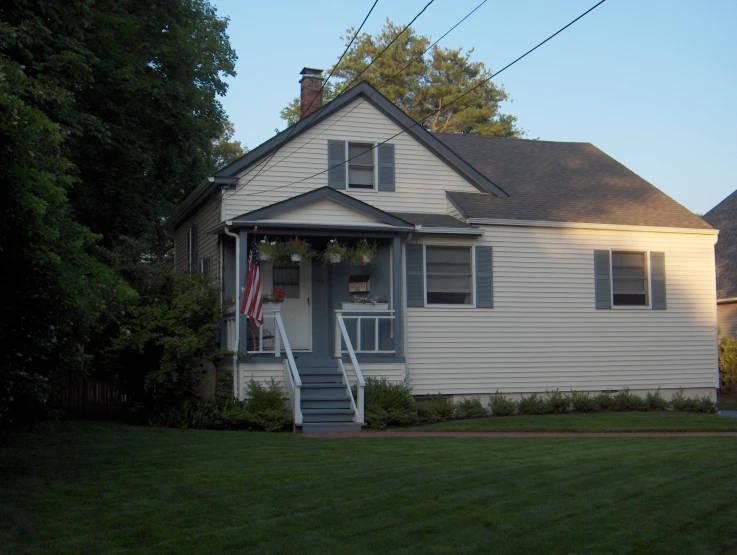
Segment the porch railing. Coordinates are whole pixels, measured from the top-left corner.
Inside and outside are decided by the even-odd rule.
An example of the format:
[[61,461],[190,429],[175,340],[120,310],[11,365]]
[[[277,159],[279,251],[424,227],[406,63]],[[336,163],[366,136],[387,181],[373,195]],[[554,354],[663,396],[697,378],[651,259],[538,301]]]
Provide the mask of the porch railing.
[[[354,311],[342,310],[335,310],[336,318],[340,318],[344,322],[347,320],[355,320],[355,344],[354,351],[358,354],[395,354],[395,349],[382,349],[380,340],[382,327],[379,322],[385,321],[389,322],[388,338],[393,340],[394,334],[394,324],[395,316],[393,310],[376,310],[366,311],[358,314]],[[336,357],[340,354],[347,354],[347,350],[337,350],[341,347],[339,326],[336,325],[335,335]],[[364,332],[367,327],[373,331],[373,338],[363,338]],[[368,326],[363,326],[364,322],[373,322]]]
[[[275,315],[280,311],[265,306],[263,310],[264,323],[261,327],[255,328],[249,325],[246,328],[246,345],[251,345],[247,350],[247,354],[272,354],[276,357],[279,357],[281,352],[281,335],[276,332],[276,322]],[[226,335],[226,350],[231,351],[235,350],[236,340],[236,326],[235,321],[237,313],[235,309],[225,314],[224,318]]]
[[281,341],[286,356],[283,362],[285,378],[284,382],[287,388],[287,394],[289,398],[294,417],[294,421],[297,426],[303,423],[303,417],[301,407],[301,388],[302,384],[293,355],[280,313],[279,311],[274,311],[274,318],[276,335]]
[[[352,343],[344,322],[344,317],[341,311],[336,311],[336,338],[335,357],[338,361],[339,367],[341,370],[351,399],[351,403],[355,413],[354,422],[364,424],[365,402],[365,380],[352,345]],[[342,361],[342,343],[345,343],[347,353],[348,353],[356,375],[357,402],[354,400],[352,392],[352,385],[349,379]]]

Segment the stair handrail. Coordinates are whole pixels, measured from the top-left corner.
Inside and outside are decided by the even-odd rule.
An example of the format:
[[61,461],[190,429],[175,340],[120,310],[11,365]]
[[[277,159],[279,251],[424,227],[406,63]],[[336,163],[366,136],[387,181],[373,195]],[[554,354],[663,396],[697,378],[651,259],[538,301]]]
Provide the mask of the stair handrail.
[[[357,394],[358,400],[355,421],[362,424],[364,423],[365,403],[365,380],[358,362],[357,357],[348,333],[341,313],[336,313],[336,320],[339,332],[340,332],[336,347],[336,358],[342,363],[342,351],[341,338],[345,344],[357,378]],[[350,383],[347,383],[348,387],[350,391]]]
[[283,321],[280,313],[276,311],[275,316],[276,326],[281,339],[281,344],[285,351],[287,367],[293,393],[293,412],[295,420],[295,424],[302,424],[303,418],[301,407],[301,390],[302,382],[298,372],[297,368],[285,329]]
[[342,372],[344,380],[348,387],[347,387],[350,400],[351,406],[354,412],[356,422],[362,422],[358,420],[358,412],[355,400],[353,394],[349,379],[344,365],[342,360],[338,359],[339,368]]

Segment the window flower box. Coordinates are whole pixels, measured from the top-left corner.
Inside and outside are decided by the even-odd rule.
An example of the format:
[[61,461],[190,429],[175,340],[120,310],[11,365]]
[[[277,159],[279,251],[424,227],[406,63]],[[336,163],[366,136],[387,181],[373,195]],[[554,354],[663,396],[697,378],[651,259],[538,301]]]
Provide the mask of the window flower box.
[[388,302],[380,303],[369,303],[347,302],[342,302],[342,309],[346,311],[385,311],[389,310],[389,306]]

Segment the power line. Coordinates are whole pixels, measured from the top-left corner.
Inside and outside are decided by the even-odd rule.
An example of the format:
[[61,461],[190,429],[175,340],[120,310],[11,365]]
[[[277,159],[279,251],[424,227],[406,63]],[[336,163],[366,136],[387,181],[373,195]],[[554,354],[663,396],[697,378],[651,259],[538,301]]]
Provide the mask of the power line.
[[[356,31],[341,55],[338,61],[333,67],[329,75],[321,84],[321,86],[317,94],[313,96],[313,97],[305,112],[309,111],[316,98],[323,93],[324,88],[337,69],[342,60],[347,53],[373,11],[379,0],[375,0],[369,11]],[[247,186],[251,182],[262,174],[268,164],[273,158],[276,153],[276,151],[267,159],[255,175],[240,188]],[[289,131],[285,140],[288,140],[295,127],[293,125]],[[236,189],[232,194],[223,198],[229,198],[240,189]]]
[[[236,194],[257,177],[264,174],[273,169],[323,134],[339,122],[357,108],[358,104],[356,104],[350,110],[346,111],[341,115],[332,123],[315,136],[268,168],[266,166],[276,153],[276,150],[266,163],[259,169],[259,173],[244,184],[236,189],[225,198],[229,198]],[[440,37],[419,54],[409,61],[396,72],[389,77],[390,80],[397,76],[413,63],[424,56],[430,50],[485,4],[489,0],[484,0],[467,14]],[[419,13],[412,21],[414,22],[419,16]],[[372,92],[369,96],[373,96],[377,92]],[[408,24],[403,31],[407,29],[409,26]]]
[[607,0],[600,0],[599,2],[547,38],[487,78],[481,81],[441,108],[430,114],[421,120],[415,122],[389,138],[372,146],[372,148],[342,162],[307,177],[288,184],[257,192],[251,193],[253,195],[262,194],[283,188],[298,184],[328,172],[332,169],[346,164],[352,160],[388,142],[416,126],[421,124],[430,118],[438,114],[492,79],[546,43],[585,16]]

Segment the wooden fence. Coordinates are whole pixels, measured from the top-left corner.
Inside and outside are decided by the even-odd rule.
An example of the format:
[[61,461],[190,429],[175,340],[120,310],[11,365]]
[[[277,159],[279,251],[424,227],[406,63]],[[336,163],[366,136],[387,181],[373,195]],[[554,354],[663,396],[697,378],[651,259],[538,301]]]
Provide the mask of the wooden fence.
[[140,394],[136,394],[133,389],[113,378],[98,379],[94,378],[77,378],[62,386],[52,397],[52,404],[61,410],[69,417],[115,417],[123,412],[127,412],[140,398]]

